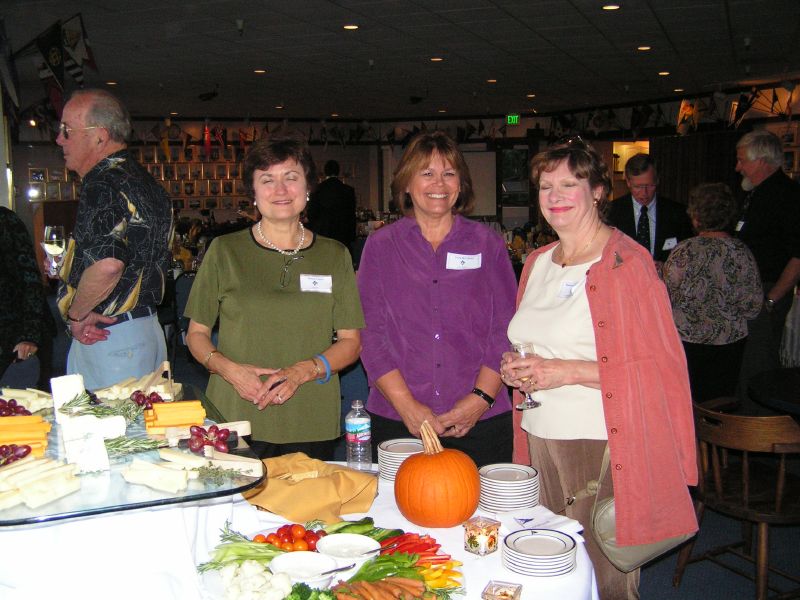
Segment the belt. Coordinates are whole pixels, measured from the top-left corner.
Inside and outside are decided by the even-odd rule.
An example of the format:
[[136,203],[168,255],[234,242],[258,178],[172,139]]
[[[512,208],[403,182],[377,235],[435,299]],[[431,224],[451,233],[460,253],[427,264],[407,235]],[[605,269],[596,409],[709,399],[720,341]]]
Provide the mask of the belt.
[[137,307],[130,311],[115,316],[117,320],[116,322],[105,326],[106,327],[111,327],[121,323],[156,314],[156,310],[154,308],[147,306]]

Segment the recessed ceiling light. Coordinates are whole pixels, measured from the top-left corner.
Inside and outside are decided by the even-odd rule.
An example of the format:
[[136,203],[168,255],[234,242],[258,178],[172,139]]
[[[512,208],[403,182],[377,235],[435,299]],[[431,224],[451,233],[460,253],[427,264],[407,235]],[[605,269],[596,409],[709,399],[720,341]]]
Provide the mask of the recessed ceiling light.
[[282,109],[285,107],[282,105],[277,105],[273,108],[278,109]]
[[604,10],[611,11],[620,9],[620,4],[609,3],[602,6],[603,11]]
[[441,113],[445,113],[448,111],[445,109],[439,109],[438,112]]
[[637,49],[639,51],[647,51],[651,50],[651,46],[645,45],[640,45],[642,46],[638,46]]
[[173,111],[169,113],[171,116],[177,116],[179,113],[175,111]]
[[355,30],[359,29],[359,26],[355,24],[347,24],[342,27],[346,30]]
[[497,80],[495,79],[487,79],[487,83],[493,83],[491,84],[497,83]]
[[680,93],[685,91],[684,88],[675,88],[673,91],[677,93]]
[[526,95],[527,98],[535,98],[537,94],[531,93]]
[[256,74],[265,74],[266,72],[266,70],[264,69],[255,69],[254,72]]
[[339,114],[334,112],[333,114],[332,112],[330,116],[336,118],[334,117],[339,117]]
[[661,71],[657,73],[659,74],[657,75],[662,76],[666,76],[670,75],[670,72],[668,71]]
[[442,62],[444,59],[441,57],[431,57],[430,60],[432,62]]
[[106,85],[112,86],[117,85],[117,82],[115,81],[108,81],[107,80]]
[[30,119],[28,122],[28,124],[32,127],[36,127],[37,123],[35,119]]

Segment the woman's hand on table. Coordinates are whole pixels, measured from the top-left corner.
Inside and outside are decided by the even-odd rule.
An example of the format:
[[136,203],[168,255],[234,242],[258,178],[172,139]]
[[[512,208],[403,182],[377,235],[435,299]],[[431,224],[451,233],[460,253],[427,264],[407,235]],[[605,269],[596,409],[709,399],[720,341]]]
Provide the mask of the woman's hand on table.
[[450,410],[438,416],[439,421],[445,429],[440,435],[443,437],[463,437],[473,428],[479,419],[489,408],[489,406],[486,401],[470,393],[456,402]]

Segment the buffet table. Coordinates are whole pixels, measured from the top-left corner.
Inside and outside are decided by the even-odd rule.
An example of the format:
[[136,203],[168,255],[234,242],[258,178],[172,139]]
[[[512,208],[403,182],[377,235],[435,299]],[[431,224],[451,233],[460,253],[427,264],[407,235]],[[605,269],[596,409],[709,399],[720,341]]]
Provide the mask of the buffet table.
[[[0,529],[0,544],[5,550],[0,566],[0,597],[9,600],[64,597],[102,598],[113,597],[117,600],[170,600],[186,598],[223,599],[216,572],[197,575],[196,565],[209,559],[209,552],[219,541],[219,533],[227,520],[233,529],[248,534],[278,526],[286,522],[283,518],[254,508],[238,494],[233,496],[94,516],[87,518]],[[477,600],[489,579],[523,583],[522,598],[530,600],[598,599],[593,569],[583,544],[578,544],[577,566],[574,572],[559,577],[537,578],[518,575],[501,567],[501,551],[480,558],[463,550],[463,527],[427,531],[442,544],[442,549],[463,563],[467,600]],[[380,480],[377,497],[368,514],[379,525],[423,533],[423,529],[408,522],[397,511],[391,482]],[[366,515],[358,514],[345,516],[354,520]],[[495,516],[479,510],[479,514]],[[500,533],[509,533],[505,526]]]

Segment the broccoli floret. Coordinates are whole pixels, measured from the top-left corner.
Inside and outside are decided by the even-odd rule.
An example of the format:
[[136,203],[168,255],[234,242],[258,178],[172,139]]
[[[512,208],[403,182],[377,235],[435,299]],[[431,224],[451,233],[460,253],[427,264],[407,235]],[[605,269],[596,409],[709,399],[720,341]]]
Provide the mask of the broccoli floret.
[[316,590],[316,589],[312,591],[311,598],[310,596],[309,600],[335,600],[335,596],[331,592],[327,590]]
[[312,590],[307,584],[303,583],[295,583],[292,588],[290,593],[285,600],[312,600]]

